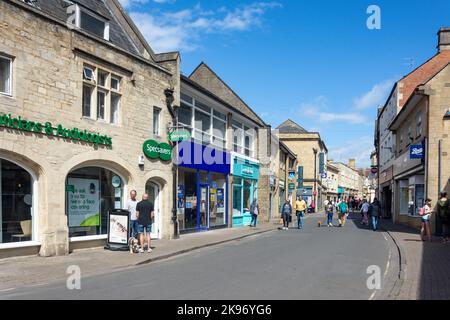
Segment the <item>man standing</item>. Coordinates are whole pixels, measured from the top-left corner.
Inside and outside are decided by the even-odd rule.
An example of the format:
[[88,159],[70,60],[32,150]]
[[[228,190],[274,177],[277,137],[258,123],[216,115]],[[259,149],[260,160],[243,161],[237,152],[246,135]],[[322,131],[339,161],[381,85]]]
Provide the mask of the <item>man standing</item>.
[[138,223],[136,213],[137,199],[136,201],[137,193],[134,189],[130,193],[130,199],[127,201],[125,209],[130,212],[130,236],[134,238],[137,238],[138,234]]
[[346,201],[341,201],[338,205],[338,209],[339,227],[341,227],[345,226],[346,222],[346,217],[348,210],[348,205]]
[[307,209],[307,204],[305,200],[304,201],[302,197],[298,197],[294,207],[295,207],[296,214],[298,221],[298,229],[303,229],[303,220],[305,216],[305,213]]
[[443,228],[442,237],[442,242],[445,243],[449,243],[450,215],[450,201],[447,197],[447,192],[442,192],[441,195],[439,202],[438,200],[437,209],[437,214],[442,224],[442,230]]
[[139,227],[139,232],[141,248],[140,248],[139,252],[142,253],[144,252],[145,238],[144,233],[145,233],[147,239],[148,253],[152,253],[151,244],[151,236],[152,222],[154,218],[154,207],[152,203],[148,201],[149,197],[148,193],[142,196],[142,201],[137,204],[136,209],[136,213],[138,221]]

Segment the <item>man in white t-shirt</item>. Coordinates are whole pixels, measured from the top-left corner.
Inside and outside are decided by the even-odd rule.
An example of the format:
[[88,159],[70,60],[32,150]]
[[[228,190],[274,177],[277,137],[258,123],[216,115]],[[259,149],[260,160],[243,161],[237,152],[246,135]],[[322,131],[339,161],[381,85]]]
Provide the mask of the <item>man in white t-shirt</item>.
[[137,192],[133,189],[130,193],[130,199],[127,201],[125,209],[130,212],[130,236],[134,238],[137,238],[138,232],[138,223],[136,213],[136,208],[138,201],[136,200],[137,196]]

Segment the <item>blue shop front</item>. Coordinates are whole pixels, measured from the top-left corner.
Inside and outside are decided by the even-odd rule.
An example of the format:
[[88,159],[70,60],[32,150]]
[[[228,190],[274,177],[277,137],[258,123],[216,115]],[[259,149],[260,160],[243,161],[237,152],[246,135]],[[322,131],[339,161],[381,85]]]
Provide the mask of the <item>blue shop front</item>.
[[258,186],[260,163],[256,161],[241,157],[234,154],[232,156],[232,172],[233,176],[232,193],[232,202],[233,206],[232,215],[232,227],[250,226],[251,220],[250,207],[254,199],[258,199]]
[[229,211],[228,206],[228,184],[231,167],[231,158],[230,154],[219,149],[190,142],[183,142],[179,144],[178,175],[177,211],[180,233],[185,233],[210,230],[220,228],[226,228],[228,224]]

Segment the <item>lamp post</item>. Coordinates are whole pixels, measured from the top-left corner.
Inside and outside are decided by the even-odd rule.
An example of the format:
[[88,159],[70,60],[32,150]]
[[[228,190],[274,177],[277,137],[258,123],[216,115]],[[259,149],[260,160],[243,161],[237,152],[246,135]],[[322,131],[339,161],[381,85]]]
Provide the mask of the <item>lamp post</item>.
[[316,201],[317,197],[317,157],[318,149],[313,148],[314,156],[314,189],[313,193],[314,209],[314,213],[316,213],[317,209],[317,205],[318,205]]
[[[177,213],[177,197],[178,175],[178,167],[177,162],[172,161],[173,185],[173,201],[172,216],[172,220],[174,228],[173,239],[179,239],[179,233]],[[178,110],[173,104],[175,100],[174,95],[174,89],[170,88],[164,91],[166,98],[166,103],[172,117],[173,123],[176,126],[178,126]],[[174,148],[175,154],[178,161],[178,143],[174,142]]]

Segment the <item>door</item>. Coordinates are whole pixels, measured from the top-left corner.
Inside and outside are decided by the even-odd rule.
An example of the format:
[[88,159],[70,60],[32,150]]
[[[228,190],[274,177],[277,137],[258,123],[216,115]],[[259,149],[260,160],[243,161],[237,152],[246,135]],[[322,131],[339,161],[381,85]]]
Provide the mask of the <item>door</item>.
[[154,239],[159,239],[160,237],[160,220],[161,216],[160,207],[160,189],[158,185],[152,182],[148,182],[146,186],[146,192],[149,196],[149,200],[154,206],[154,220],[152,225],[151,238]]
[[209,186],[207,185],[200,185],[200,197],[199,216],[200,214],[199,221],[199,228],[201,229],[205,229],[209,228]]

